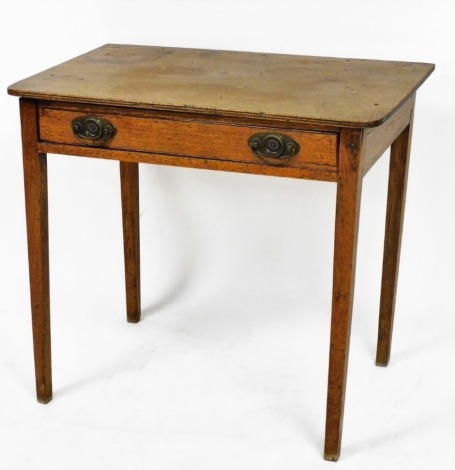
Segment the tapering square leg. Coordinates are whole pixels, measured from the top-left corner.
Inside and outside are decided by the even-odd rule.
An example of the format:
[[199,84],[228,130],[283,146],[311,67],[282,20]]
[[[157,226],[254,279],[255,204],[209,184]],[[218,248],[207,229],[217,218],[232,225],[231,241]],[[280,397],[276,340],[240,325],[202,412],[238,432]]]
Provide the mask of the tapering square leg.
[[49,250],[48,245],[48,208],[47,185],[47,155],[37,151],[37,115],[36,104],[34,100],[20,99],[20,106],[22,133],[24,179],[29,267],[34,353],[37,400],[42,403],[48,403],[52,398],[51,341],[50,322]]
[[412,118],[410,123],[391,145],[388,192],[384,251],[380,308],[376,365],[385,366],[389,363],[390,356],[397,286],[403,223],[405,207],[407,180],[410,152],[412,128]]
[[336,211],[332,309],[330,343],[328,387],[324,459],[334,461],[338,460],[340,454],[349,349],[352,311],[354,292],[357,242],[362,179],[363,131],[346,129],[341,131],[340,142]]
[[122,207],[125,271],[127,318],[128,322],[135,323],[140,320],[141,312],[140,269],[140,235],[139,212],[139,178],[138,163],[120,162],[121,191]]

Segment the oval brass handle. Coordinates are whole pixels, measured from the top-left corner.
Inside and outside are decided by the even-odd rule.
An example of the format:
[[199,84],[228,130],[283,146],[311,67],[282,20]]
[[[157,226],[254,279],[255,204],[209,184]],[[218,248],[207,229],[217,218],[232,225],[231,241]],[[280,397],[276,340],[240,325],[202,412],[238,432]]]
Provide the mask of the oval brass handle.
[[299,144],[290,137],[284,134],[274,133],[257,133],[249,138],[248,143],[256,157],[261,161],[265,163],[277,166],[283,165],[289,162],[290,159],[298,153],[300,149]]
[[93,116],[81,116],[74,119],[71,124],[72,129],[74,134],[78,140],[87,145],[101,146],[105,144],[114,137],[116,133],[116,129],[112,123],[105,119]]

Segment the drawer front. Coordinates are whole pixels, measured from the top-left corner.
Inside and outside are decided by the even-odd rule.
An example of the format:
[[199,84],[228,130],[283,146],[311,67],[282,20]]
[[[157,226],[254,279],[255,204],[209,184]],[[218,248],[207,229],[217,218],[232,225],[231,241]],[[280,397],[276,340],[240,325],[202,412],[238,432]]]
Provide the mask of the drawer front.
[[[313,132],[237,125],[219,124],[191,121],[115,115],[101,113],[96,115],[64,110],[39,108],[39,135],[41,141],[50,143],[93,146],[102,146],[106,148],[171,155],[186,156],[251,163],[265,163],[254,154],[248,140],[254,135],[260,133],[279,133],[297,142],[298,152],[288,160],[282,160],[287,167],[302,167],[309,163],[337,167],[337,133]],[[94,117],[112,125],[115,129],[109,139],[106,143],[97,143],[87,140],[82,141],[76,137],[72,123],[76,118]],[[272,159],[280,164],[280,160]]]

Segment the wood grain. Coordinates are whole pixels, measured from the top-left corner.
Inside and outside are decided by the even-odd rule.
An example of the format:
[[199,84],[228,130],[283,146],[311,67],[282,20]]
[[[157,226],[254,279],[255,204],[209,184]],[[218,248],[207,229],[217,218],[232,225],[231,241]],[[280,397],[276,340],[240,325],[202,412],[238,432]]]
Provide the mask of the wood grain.
[[124,245],[125,278],[126,292],[127,318],[128,322],[132,323],[136,323],[140,320],[141,312],[140,266],[140,237],[139,214],[139,171],[137,163],[120,162],[121,197],[122,203],[122,213]]
[[30,287],[33,334],[36,387],[37,398],[40,403],[48,403],[52,398],[51,342],[50,321],[50,304],[48,220],[47,181],[47,163],[46,154],[37,152],[37,113],[35,100],[20,99],[20,112],[21,116],[24,180],[28,248]]
[[412,117],[411,122],[403,131],[392,144],[390,159],[388,192],[384,249],[380,308],[376,362],[377,366],[385,366],[389,363],[391,347],[394,316],[400,257],[405,206],[408,170],[409,164],[412,134]]
[[[307,163],[337,166],[337,133],[304,132],[263,127],[256,127],[181,121],[177,119],[161,119],[112,115],[99,112],[94,116],[109,120],[117,129],[116,135],[105,147],[110,148],[167,154],[239,161],[257,163],[258,161],[248,144],[249,137],[258,132],[275,132],[284,133],[294,139],[300,146],[300,152],[288,162],[287,166],[299,167]],[[80,145],[71,128],[72,120],[82,115],[88,115],[84,113],[51,109],[39,109],[39,127],[40,139],[47,142]]]
[[348,363],[352,311],[354,291],[357,242],[362,181],[362,164],[364,148],[363,143],[364,139],[363,130],[342,130],[340,138],[339,163],[336,210],[332,308],[330,343],[329,370],[324,458],[328,460],[337,461],[340,454]]
[[248,116],[291,117],[306,122],[314,122],[354,127],[368,127],[379,125],[413,93],[434,70],[434,64],[303,56],[276,54],[108,44],[10,86],[9,93],[30,98],[115,105],[131,107],[212,113],[223,115]]

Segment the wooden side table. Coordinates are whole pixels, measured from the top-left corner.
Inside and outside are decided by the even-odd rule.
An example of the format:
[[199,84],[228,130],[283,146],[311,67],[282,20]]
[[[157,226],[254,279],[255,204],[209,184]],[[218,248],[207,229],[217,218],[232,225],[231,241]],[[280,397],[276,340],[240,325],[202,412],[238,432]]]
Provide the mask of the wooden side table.
[[433,64],[345,59],[252,53],[137,46],[106,45],[10,86],[7,92],[20,97],[32,316],[37,398],[45,404],[52,399],[48,248],[47,153],[120,160],[126,285],[127,318],[130,323],[140,320],[139,198],[138,162],[330,181],[337,183],[332,314],[324,459],[335,461],[339,458],[348,360],[360,200],[363,177],[391,144],[391,153],[376,365],[386,366],[389,361],[414,107],[416,90],[435,68]]

